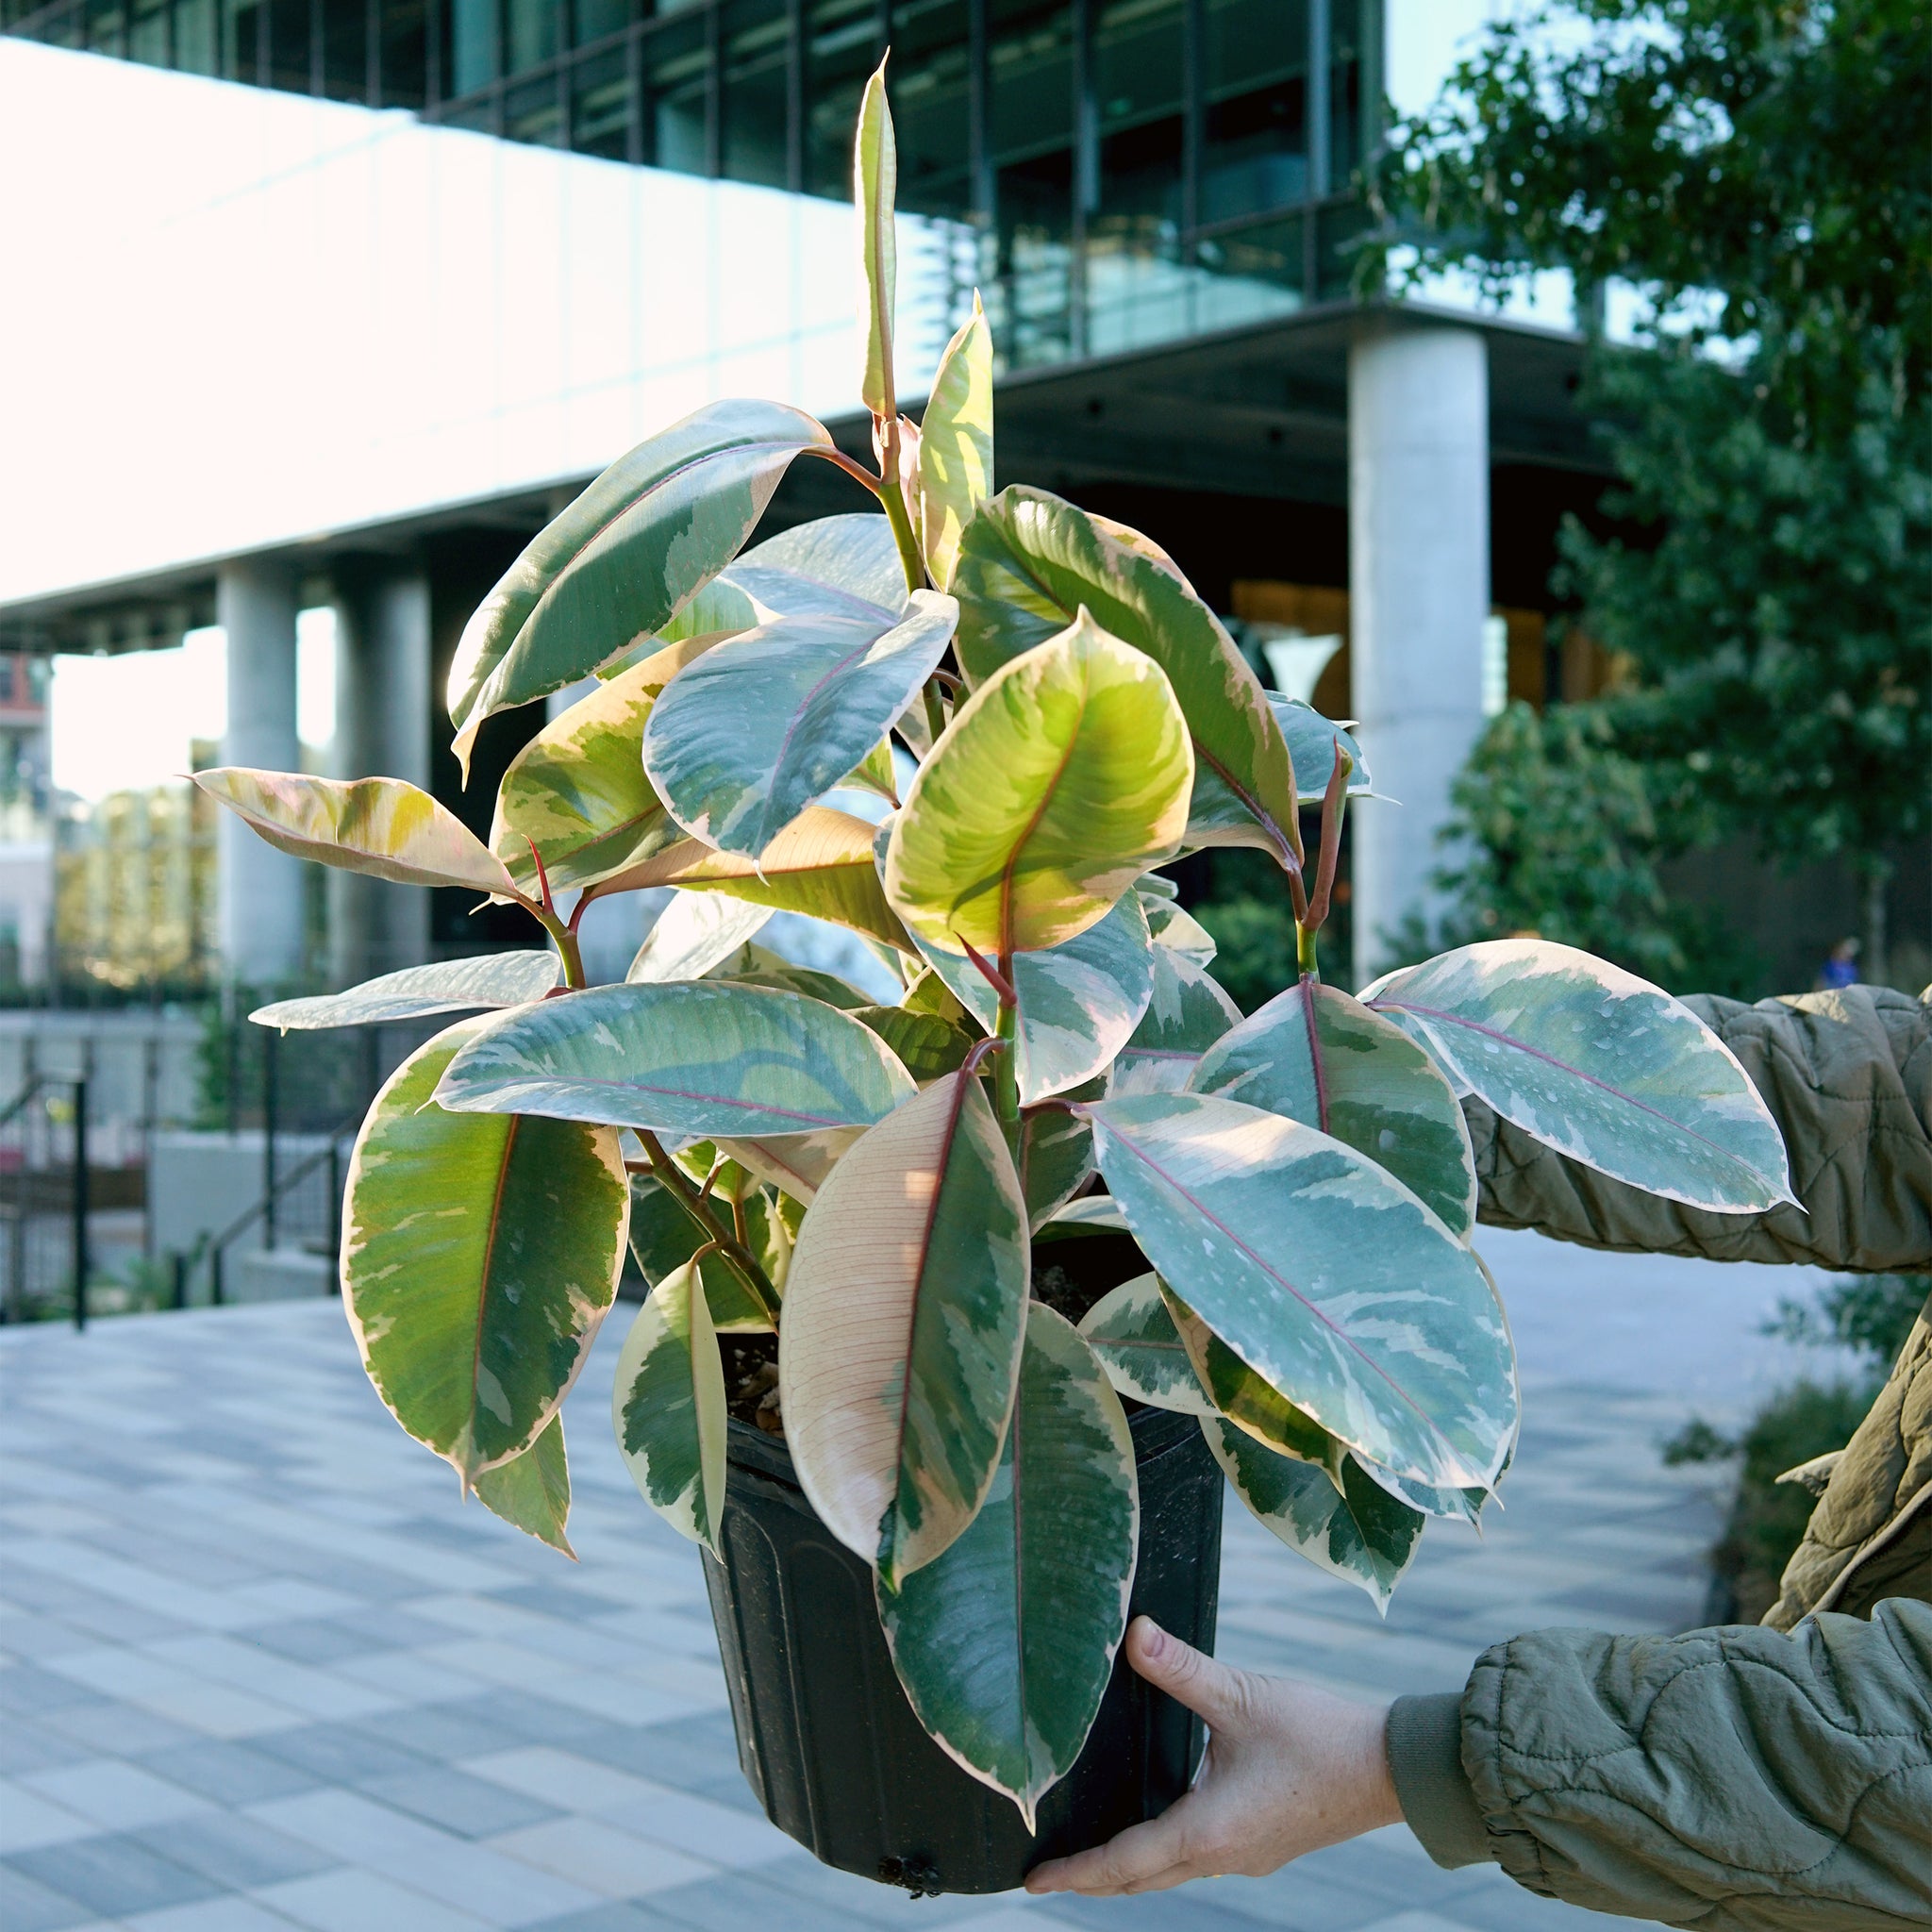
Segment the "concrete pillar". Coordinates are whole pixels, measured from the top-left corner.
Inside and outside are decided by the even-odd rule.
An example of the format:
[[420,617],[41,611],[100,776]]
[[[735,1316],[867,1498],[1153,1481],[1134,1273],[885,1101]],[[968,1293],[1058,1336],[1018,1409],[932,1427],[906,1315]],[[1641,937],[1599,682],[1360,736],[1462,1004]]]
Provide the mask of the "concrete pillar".
[[1376,786],[1402,804],[1363,801],[1351,810],[1355,967],[1358,985],[1381,972],[1388,952],[1381,940],[1413,910],[1432,919],[1441,908],[1428,878],[1446,858],[1436,837],[1448,816],[1450,786],[1483,727],[1483,632],[1490,607],[1488,385],[1485,340],[1474,329],[1382,318],[1367,323],[1349,352],[1349,391],[1352,704]]
[[[227,725],[222,758],[227,764],[283,771],[299,769],[296,696],[296,595],[292,570],[274,560],[256,558],[224,566],[217,579],[217,620],[226,639]],[[300,862],[268,845],[233,814],[223,810],[218,821],[218,922],[224,968],[229,976],[250,990],[271,988],[297,976],[304,963],[305,884]]]
[[[428,581],[420,571],[407,569],[358,576],[340,585],[337,597],[336,728],[331,774],[345,778],[385,775],[430,789],[430,604]],[[332,983],[342,987],[400,967],[425,962],[430,956],[431,905],[429,891],[333,871],[329,874],[329,965]]]

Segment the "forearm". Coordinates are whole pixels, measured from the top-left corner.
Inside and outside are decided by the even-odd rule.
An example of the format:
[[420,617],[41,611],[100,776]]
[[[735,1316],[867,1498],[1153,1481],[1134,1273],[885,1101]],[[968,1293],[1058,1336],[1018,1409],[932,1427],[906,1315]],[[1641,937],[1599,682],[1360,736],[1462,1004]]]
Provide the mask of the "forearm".
[[1803,1206],[1746,1216],[1707,1213],[1644,1193],[1557,1155],[1473,1099],[1464,1103],[1477,1161],[1481,1221],[1491,1225],[1530,1228],[1579,1244],[1626,1252],[1665,1253],[1728,1260],[1801,1263],[1861,1272],[1909,1271],[1932,1265],[1932,1006],[1883,990],[1855,991],[1748,1006],[1714,998],[1688,1002],[1737,1055],[1777,1122],[1788,1147],[1794,1189]]
[[1667,1638],[1616,1638],[1586,1631],[1534,1632],[1484,1654],[1457,1707],[1453,1757],[1444,1700],[1403,1699],[1390,1714],[1391,1773],[1411,1825],[1438,1861],[1456,1865],[1487,1856],[1529,1889],[1588,1908],[1731,1932],[1809,1932],[1927,1924],[1932,1907],[1932,1606],[1894,1600],[1871,1623],[1825,1614],[1790,1634],[1740,1626]]

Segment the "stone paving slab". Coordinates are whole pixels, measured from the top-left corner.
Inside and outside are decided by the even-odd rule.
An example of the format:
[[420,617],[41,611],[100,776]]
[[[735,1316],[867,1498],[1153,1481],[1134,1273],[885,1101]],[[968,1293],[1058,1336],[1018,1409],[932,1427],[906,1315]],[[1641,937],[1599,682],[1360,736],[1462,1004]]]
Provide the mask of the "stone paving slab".
[[[1593,1917],[1529,1896],[1493,1871],[1440,1872],[1401,1827],[1319,1854],[1266,1880],[1227,1879],[1133,1900],[909,1899],[818,1865],[762,1819],[740,1774],[697,1556],[641,1505],[608,1438],[608,1380],[624,1317],[612,1323],[567,1407],[575,1493],[574,1566],[458,1499],[448,1470],[404,1439],[366,1384],[334,1303],[290,1303],[100,1322],[84,1336],[48,1326],[0,1334],[0,1924],[8,1932],[645,1932],[969,1925],[980,1932],[1080,1926],[1166,1932],[1560,1932]],[[1573,1255],[1518,1236],[1497,1271],[1529,1306],[1523,1450],[1485,1537],[1437,1524],[1389,1614],[1284,1552],[1230,1500],[1223,1574],[1222,1655],[1253,1668],[1301,1673],[1369,1697],[1456,1686],[1483,1645],[1541,1622],[1664,1630],[1696,1622],[1719,1503],[1708,1475],[1662,1469],[1656,1445],[1710,1389],[1645,1386],[1632,1363],[1668,1373],[1673,1348],[1597,1347],[1585,1294],[1569,1328],[1548,1303]],[[1653,1262],[1621,1263],[1639,1311],[1684,1301]],[[1723,1292],[1762,1305],[1772,1291],[1731,1270]]]

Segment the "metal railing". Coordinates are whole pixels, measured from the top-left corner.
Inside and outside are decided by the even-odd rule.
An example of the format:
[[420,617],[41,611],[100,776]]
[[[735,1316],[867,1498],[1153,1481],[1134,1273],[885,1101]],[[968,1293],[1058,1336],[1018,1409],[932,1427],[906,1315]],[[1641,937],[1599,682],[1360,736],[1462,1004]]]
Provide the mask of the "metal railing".
[[[307,1251],[334,1257],[340,1250],[343,1185],[343,1141],[354,1137],[356,1118],[330,1130],[326,1143],[283,1173],[275,1174],[274,1135],[265,1138],[268,1178],[261,1197],[210,1239],[207,1251],[210,1302],[218,1307],[225,1302],[225,1274],[229,1248],[258,1223],[262,1226],[265,1251],[275,1251],[281,1236],[317,1218],[312,1211],[320,1201],[322,1227],[313,1231]],[[177,1305],[186,1305],[187,1257],[177,1257]],[[331,1269],[327,1293],[340,1293],[339,1275]],[[320,1191],[309,1185],[319,1174],[325,1177]]]
[[[0,1320],[15,1322],[29,1318],[64,1292],[75,1326],[86,1327],[92,1257],[90,1226],[93,1191],[89,1145],[89,1080],[85,1074],[70,1079],[36,1072],[0,1110],[0,1219],[7,1236],[0,1247],[5,1287],[0,1287]],[[65,1121],[45,1101],[60,1091],[67,1097]]]

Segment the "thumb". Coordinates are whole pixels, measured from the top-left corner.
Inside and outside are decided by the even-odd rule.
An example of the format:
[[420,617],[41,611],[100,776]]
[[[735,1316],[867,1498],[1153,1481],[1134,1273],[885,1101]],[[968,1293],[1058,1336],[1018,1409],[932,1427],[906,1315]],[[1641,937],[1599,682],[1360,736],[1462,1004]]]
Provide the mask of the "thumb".
[[1219,1732],[1230,1733],[1239,1729],[1249,1702],[1245,1678],[1163,1629],[1150,1618],[1141,1615],[1129,1627],[1126,1641],[1129,1662],[1142,1678],[1198,1714]]

